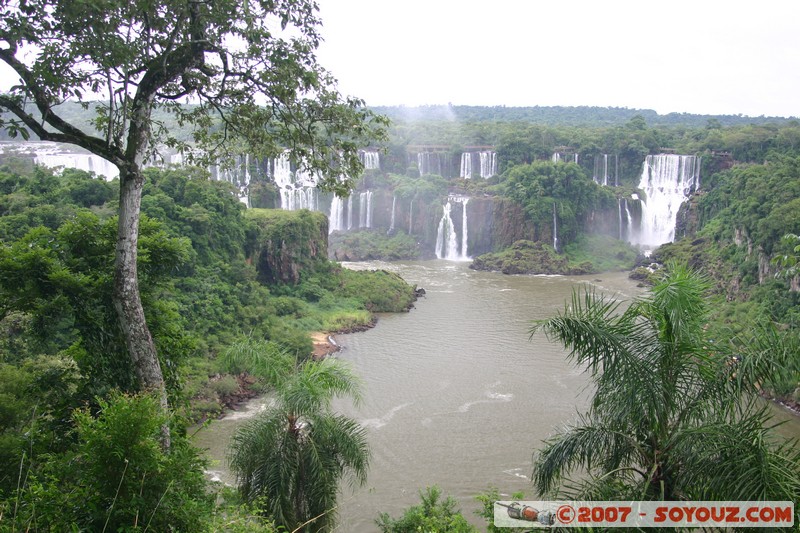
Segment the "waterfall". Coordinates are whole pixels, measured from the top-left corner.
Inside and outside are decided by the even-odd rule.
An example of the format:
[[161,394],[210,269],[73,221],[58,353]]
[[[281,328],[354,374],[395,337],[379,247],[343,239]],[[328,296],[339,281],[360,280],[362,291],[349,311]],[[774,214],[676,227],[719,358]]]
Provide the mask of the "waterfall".
[[33,160],[35,164],[50,168],[75,168],[89,172],[93,172],[107,180],[111,180],[119,176],[119,171],[117,167],[107,160],[91,153],[77,152],[75,147],[44,141],[36,142],[30,142],[11,145],[12,150],[16,150],[18,145],[20,151],[33,149],[34,156]]
[[409,215],[409,235],[411,235],[413,231],[413,197],[410,202]]
[[497,156],[496,152],[490,151],[482,151],[479,153],[480,165],[480,176],[483,178],[489,178],[497,174]]
[[553,206],[553,247],[556,252],[559,252],[558,246],[557,227],[556,204],[554,201]]
[[347,230],[352,229],[353,225],[353,204],[352,195],[348,197],[347,212]]
[[272,179],[280,191],[281,199],[280,208],[286,210],[308,209],[313,210],[318,210],[318,196],[316,188],[316,177],[303,170],[299,169],[292,171],[290,158],[288,152],[284,152],[272,161]]
[[372,228],[372,191],[368,191],[360,192],[359,199],[359,228]]
[[618,202],[618,220],[619,236],[618,238],[620,241],[623,240],[623,230],[622,207],[622,203],[623,199],[619,197]]
[[[443,207],[443,215],[439,223],[435,248],[436,257],[440,259],[462,261],[470,259],[467,252],[468,224],[466,207],[469,200],[469,197],[450,195]],[[455,226],[451,217],[452,207],[454,203],[462,203],[461,246],[459,252],[459,241]]]
[[358,153],[359,158],[364,167],[365,170],[380,169],[380,161],[379,152],[374,150],[359,150]]
[[464,152],[461,157],[460,172],[460,178],[471,179],[472,177],[472,154],[468,152]]
[[574,156],[574,163],[577,164],[578,164],[578,153],[575,153]]
[[390,226],[388,231],[387,234],[389,234],[393,233],[395,229],[396,211],[396,193],[393,197],[391,212]]
[[335,231],[344,231],[344,204],[343,199],[338,196],[334,195],[331,204],[329,220],[329,234]]
[[554,163],[557,163],[561,161],[561,154],[557,152],[554,152],[551,157],[551,161]]
[[632,218],[631,213],[628,206],[627,199],[624,199],[624,209],[626,214],[627,226],[626,224],[627,232],[627,238],[630,242],[632,231]]
[[478,163],[478,170],[480,178],[488,178],[497,174],[497,154],[493,151],[482,151],[478,152],[464,152],[461,157],[460,172],[460,177],[466,179],[471,179],[475,171],[474,158]]
[[645,192],[645,199],[641,200],[642,216],[639,234],[634,244],[639,244],[648,247],[655,247],[673,240],[677,213],[680,206],[698,186],[699,182],[700,159],[695,156],[683,155],[661,154],[657,155],[648,155],[644,163],[640,182],[638,188]]
[[444,164],[438,152],[419,152],[417,155],[417,163],[420,176],[432,174],[445,177],[449,177],[445,167],[449,167],[449,165]]
[[[606,186],[610,185],[609,184],[608,154],[596,154],[594,161],[593,180],[597,183]],[[618,185],[618,180],[617,176],[618,172],[618,156],[615,156],[616,166],[615,165],[614,186]]]

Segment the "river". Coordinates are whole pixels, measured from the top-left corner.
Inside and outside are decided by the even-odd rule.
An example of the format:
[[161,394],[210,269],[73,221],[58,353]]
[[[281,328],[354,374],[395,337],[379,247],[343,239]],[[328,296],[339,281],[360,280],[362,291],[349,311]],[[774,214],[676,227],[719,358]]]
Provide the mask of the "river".
[[[643,293],[623,272],[573,277],[551,276],[511,276],[470,270],[466,262],[426,261],[391,263],[349,263],[348,268],[381,268],[397,272],[407,281],[428,291],[409,313],[380,315],[377,326],[365,332],[336,336],[342,350],[336,357],[349,362],[364,382],[362,402],[357,407],[346,401],[336,402],[336,409],[358,420],[368,431],[372,457],[367,485],[353,490],[345,485],[340,499],[338,531],[357,533],[377,531],[374,521],[381,511],[398,517],[406,507],[419,502],[418,490],[434,484],[458,500],[468,519],[484,530],[484,523],[472,513],[479,507],[474,496],[493,486],[505,494],[521,491],[532,497],[530,478],[532,453],[540,443],[587,405],[587,376],[566,361],[564,350],[539,334],[530,339],[528,332],[533,320],[550,317],[563,308],[573,289],[585,284],[626,301]],[[197,435],[197,443],[219,462],[212,467],[223,481],[229,481],[223,461],[228,439],[238,425],[257,411],[264,400],[251,402],[243,410],[214,423]],[[800,424],[794,419],[792,432],[800,435]]]

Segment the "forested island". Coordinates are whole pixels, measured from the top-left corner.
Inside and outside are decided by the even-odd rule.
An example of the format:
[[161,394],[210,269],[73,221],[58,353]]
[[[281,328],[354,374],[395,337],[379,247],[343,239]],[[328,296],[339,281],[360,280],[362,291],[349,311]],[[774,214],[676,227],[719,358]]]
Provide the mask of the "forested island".
[[[350,270],[340,263],[354,261],[469,261],[470,268],[513,275],[586,275],[621,270],[653,290],[624,309],[601,294],[578,291],[563,311],[530,327],[565,348],[572,363],[587,368],[597,392],[583,422],[537,445],[532,488],[541,498],[563,495],[600,500],[800,500],[800,448],[769,433],[764,397],[797,410],[800,399],[800,272],[800,122],[794,118],[694,115],[601,107],[373,107],[339,94],[315,59],[318,23],[306,1],[274,8],[299,35],[277,37],[258,17],[216,13],[195,3],[167,21],[137,4],[93,7],[82,13],[29,6],[10,8],[2,27],[0,57],[23,82],[0,100],[0,531],[329,531],[336,527],[337,492],[345,478],[363,484],[368,475],[369,445],[365,428],[332,409],[333,398],[359,398],[359,379],[348,365],[327,354],[319,337],[371,328],[378,314],[408,312],[423,292],[387,270]],[[238,481],[236,491],[217,486],[204,475],[206,460],[192,444],[189,427],[220,416],[249,396],[272,395],[264,415],[235,435],[229,461]],[[436,487],[419,487],[423,502],[398,518],[375,512],[380,531],[475,529]],[[42,52],[27,63],[16,54],[33,37],[46,50],[66,39],[63,65]],[[260,44],[259,51],[223,49],[226,34]],[[478,496],[491,531],[497,489]],[[581,464],[587,474],[574,483],[567,478]],[[97,69],[81,68],[95,53]]]

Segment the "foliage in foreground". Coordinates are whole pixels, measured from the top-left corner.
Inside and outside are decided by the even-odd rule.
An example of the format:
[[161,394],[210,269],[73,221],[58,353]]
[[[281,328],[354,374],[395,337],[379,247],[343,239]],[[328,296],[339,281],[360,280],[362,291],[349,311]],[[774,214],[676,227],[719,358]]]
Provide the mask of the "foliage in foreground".
[[107,531],[203,531],[210,518],[214,497],[208,493],[199,452],[191,446],[185,436],[174,435],[169,452],[165,452],[160,445],[161,425],[166,423],[157,398],[152,395],[131,396],[113,394],[106,400],[100,400],[97,414],[83,408],[73,412],[76,446],[62,454],[36,453],[36,438],[47,438],[45,418],[35,412],[25,435],[32,453],[24,453],[16,471],[15,487],[11,488],[5,482],[0,503],[0,531],[76,531],[80,530]]
[[[757,401],[758,384],[777,370],[788,368],[797,356],[787,339],[775,330],[764,330],[762,337],[766,342],[731,347],[715,344],[705,335],[707,281],[684,266],[671,265],[669,272],[647,297],[635,301],[620,314],[620,303],[590,292],[573,294],[572,302],[558,316],[536,323],[531,334],[540,331],[570,350],[569,357],[576,365],[587,368],[597,389],[589,411],[547,441],[534,458],[534,484],[541,495],[602,500],[639,499],[670,500],[767,500],[798,501],[800,497],[800,449],[795,443],[779,441],[769,430],[768,410]],[[582,478],[568,477],[579,471],[586,471]]]
[[456,500],[449,496],[442,498],[442,492],[440,488],[433,486],[419,491],[421,503],[406,509],[400,518],[394,519],[387,513],[382,513],[376,521],[379,529],[382,533],[411,533],[423,531],[427,532],[476,533],[477,529],[469,523],[458,508]]
[[336,499],[341,479],[348,479],[353,483],[363,484],[366,480],[369,453],[365,431],[355,421],[332,411],[331,400],[335,397],[351,397],[358,399],[358,382],[349,369],[339,360],[328,358],[318,361],[308,360],[298,364],[294,358],[269,343],[247,341],[233,347],[223,356],[234,371],[245,368],[264,379],[274,387],[274,399],[264,412],[237,432],[231,443],[230,463],[244,500],[250,502],[265,501],[264,511],[279,525],[291,531],[330,531],[335,522]]

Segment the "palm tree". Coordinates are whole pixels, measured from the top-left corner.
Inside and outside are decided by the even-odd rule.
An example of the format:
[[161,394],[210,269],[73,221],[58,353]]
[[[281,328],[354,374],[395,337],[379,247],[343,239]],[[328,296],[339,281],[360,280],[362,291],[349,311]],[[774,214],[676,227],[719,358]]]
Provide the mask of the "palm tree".
[[769,411],[757,397],[758,384],[781,364],[798,355],[791,349],[781,349],[781,339],[765,332],[770,341],[746,346],[718,345],[705,337],[707,280],[683,266],[671,265],[666,276],[647,297],[635,301],[622,312],[620,303],[591,291],[574,292],[570,306],[556,316],[534,324],[530,335],[540,331],[570,350],[568,358],[588,371],[596,388],[589,411],[545,442],[543,449],[534,455],[533,481],[541,495],[602,500],[644,499],[659,500],[800,500],[800,450],[795,443],[778,442],[766,426]]
[[340,361],[330,358],[319,361],[309,360],[299,363],[271,343],[249,341],[236,346],[225,354],[229,367],[240,371],[244,365],[274,386],[274,399],[262,414],[238,431],[233,438],[229,459],[243,498],[250,502],[258,501],[277,524],[291,531],[328,531],[335,522],[336,499],[340,480],[345,477],[361,484],[365,482],[369,456],[365,430],[354,421],[331,410],[331,399],[336,396],[349,396],[358,401],[358,383],[351,371]]

